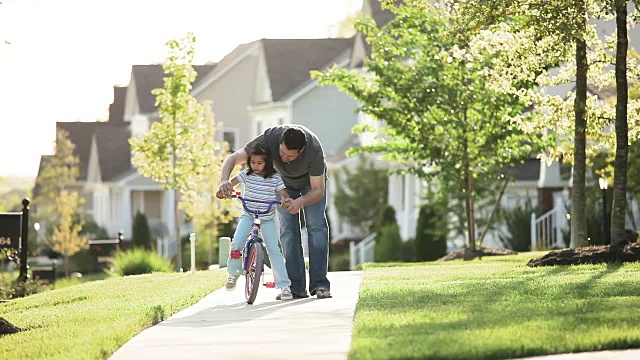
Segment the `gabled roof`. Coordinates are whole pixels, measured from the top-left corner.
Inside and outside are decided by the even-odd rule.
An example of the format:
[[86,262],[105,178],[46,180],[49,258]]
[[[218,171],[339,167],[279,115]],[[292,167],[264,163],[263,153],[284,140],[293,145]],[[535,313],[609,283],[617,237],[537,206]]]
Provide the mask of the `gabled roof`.
[[325,39],[262,39],[264,54],[270,83],[273,102],[280,101],[288,94],[310,79],[309,71],[326,68],[340,55],[351,48],[353,44],[353,38],[329,38]]
[[[132,65],[132,78],[135,82],[140,113],[145,114],[153,113],[158,109],[155,105],[155,96],[150,92],[154,89],[163,87],[165,74],[162,65],[156,64],[151,65]],[[198,82],[205,78],[207,74],[215,68],[216,64],[193,65],[193,67],[198,75],[193,83],[193,87],[197,86]]]
[[87,181],[88,165],[90,160],[92,140],[95,134],[98,148],[100,170],[102,175],[102,180],[107,181],[119,174],[128,170],[131,166],[131,160],[130,147],[128,141],[130,135],[127,123],[115,124],[107,122],[57,122],[56,127],[67,131],[69,139],[75,146],[74,153],[79,159],[79,172],[78,181]]
[[117,176],[131,169],[131,151],[129,142],[130,134],[128,127],[122,126],[98,126],[95,131],[95,136],[98,150],[99,164],[102,181],[110,181]]
[[88,165],[90,157],[92,137],[96,127],[102,123],[96,122],[56,122],[56,129],[61,129],[67,131],[69,140],[75,145],[74,153],[79,159],[79,172],[78,181],[85,181],[87,178]]
[[260,41],[259,40],[248,43],[239,45],[216,64],[214,69],[205,74],[204,73],[196,79],[196,82],[193,87],[192,94],[196,95],[211,84],[216,79],[248,55],[253,47],[257,47]]
[[[386,9],[382,9],[381,5],[380,0],[365,0],[368,4],[363,3],[363,11],[373,18],[376,24],[379,28],[383,26],[395,17],[395,16],[390,10]],[[401,5],[402,1],[395,0],[393,5],[397,6]]]

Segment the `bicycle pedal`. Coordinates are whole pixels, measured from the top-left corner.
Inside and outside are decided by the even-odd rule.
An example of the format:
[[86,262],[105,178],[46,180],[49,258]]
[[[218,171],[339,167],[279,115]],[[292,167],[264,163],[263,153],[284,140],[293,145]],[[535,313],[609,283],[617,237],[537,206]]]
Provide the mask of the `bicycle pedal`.
[[275,288],[275,282],[267,282],[263,284],[265,285],[263,286],[266,286],[268,288]]

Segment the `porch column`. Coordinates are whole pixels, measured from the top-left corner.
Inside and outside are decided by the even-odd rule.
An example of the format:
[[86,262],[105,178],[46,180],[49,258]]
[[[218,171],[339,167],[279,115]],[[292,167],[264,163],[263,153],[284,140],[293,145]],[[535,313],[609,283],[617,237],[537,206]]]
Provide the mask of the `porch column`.
[[123,198],[122,205],[120,212],[124,217],[121,222],[123,225],[123,232],[125,239],[131,239],[132,235],[132,220],[133,218],[131,202],[131,189],[125,189],[122,193]]

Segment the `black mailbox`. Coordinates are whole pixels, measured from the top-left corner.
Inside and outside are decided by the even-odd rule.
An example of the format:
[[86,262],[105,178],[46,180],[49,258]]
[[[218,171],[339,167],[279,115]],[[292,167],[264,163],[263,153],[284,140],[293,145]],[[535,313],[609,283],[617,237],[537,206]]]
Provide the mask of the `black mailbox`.
[[0,248],[11,248],[16,250],[20,249],[21,222],[22,218],[22,213],[0,213]]

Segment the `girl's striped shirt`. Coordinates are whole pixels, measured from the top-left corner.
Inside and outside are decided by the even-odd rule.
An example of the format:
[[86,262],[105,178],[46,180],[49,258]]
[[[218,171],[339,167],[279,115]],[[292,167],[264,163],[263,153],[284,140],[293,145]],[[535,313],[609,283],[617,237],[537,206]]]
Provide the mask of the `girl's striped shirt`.
[[[248,174],[248,169],[245,169],[236,176],[239,182],[244,184],[244,198],[246,199],[266,201],[276,201],[276,196],[277,192],[285,188],[283,181],[279,173],[275,173],[266,179],[261,176],[254,173]],[[264,211],[268,208],[267,204],[247,202],[247,208],[254,210]],[[268,216],[275,214],[275,204],[267,215]]]

